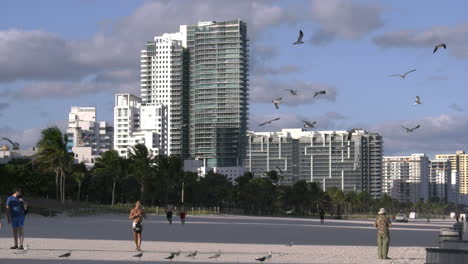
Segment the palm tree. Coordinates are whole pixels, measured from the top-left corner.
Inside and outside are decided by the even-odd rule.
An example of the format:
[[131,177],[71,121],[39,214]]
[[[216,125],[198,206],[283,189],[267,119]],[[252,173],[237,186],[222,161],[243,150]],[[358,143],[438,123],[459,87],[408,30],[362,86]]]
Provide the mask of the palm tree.
[[43,129],[41,133],[41,138],[37,144],[38,152],[35,156],[35,162],[39,163],[42,167],[55,172],[56,176],[56,198],[63,203],[65,202],[65,173],[70,170],[70,168],[73,163],[73,153],[67,152],[67,143],[68,139],[66,135],[63,135],[59,128],[54,127]]
[[148,150],[144,144],[136,144],[132,149],[129,154],[129,169],[131,175],[137,180],[140,185],[141,200],[144,201],[145,181],[146,179],[151,178],[154,174],[154,170],[153,166],[155,161],[152,153]]
[[83,163],[79,163],[81,164],[74,164],[73,167],[72,172],[72,176],[75,181],[78,185],[78,187],[77,200],[80,201],[81,189],[82,182],[83,182],[86,177],[87,169],[86,165]]
[[119,156],[118,152],[115,150],[109,150],[102,153],[100,157],[97,158],[94,169],[94,174],[97,175],[107,177],[107,176],[112,177],[113,184],[112,187],[112,192],[111,205],[113,206],[115,202],[115,194],[116,184],[121,180],[127,177],[128,171],[127,160]]

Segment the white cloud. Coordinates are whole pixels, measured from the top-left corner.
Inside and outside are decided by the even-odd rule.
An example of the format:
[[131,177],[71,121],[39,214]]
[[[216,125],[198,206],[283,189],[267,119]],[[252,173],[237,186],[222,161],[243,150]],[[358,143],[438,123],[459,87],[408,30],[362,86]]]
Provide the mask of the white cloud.
[[312,0],[311,18],[319,23],[319,29],[311,39],[313,44],[325,44],[337,37],[348,39],[358,39],[375,30],[383,26],[383,22],[381,17],[382,9],[379,7],[348,0]]
[[463,112],[464,110],[464,108],[458,104],[454,103],[455,104],[452,104],[448,107],[451,109],[458,112]]
[[[420,31],[412,29],[408,30],[403,30],[388,32],[374,38],[374,42],[380,47],[385,48],[423,48],[428,50],[429,56],[435,45],[442,43],[446,43],[448,52],[458,58],[468,58],[468,22],[466,22],[461,24],[453,26],[436,26]],[[445,52],[443,49],[437,52]]]

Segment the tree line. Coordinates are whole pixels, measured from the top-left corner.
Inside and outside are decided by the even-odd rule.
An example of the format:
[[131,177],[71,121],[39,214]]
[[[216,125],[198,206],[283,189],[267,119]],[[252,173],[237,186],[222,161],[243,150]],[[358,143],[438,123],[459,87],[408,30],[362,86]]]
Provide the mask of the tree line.
[[344,192],[336,188],[331,188],[324,191],[317,182],[298,181],[292,185],[281,185],[281,175],[276,171],[270,171],[259,177],[248,172],[232,181],[224,175],[210,172],[204,177],[200,177],[195,173],[183,171],[183,161],[177,156],[154,155],[142,144],[134,146],[131,150],[128,159],[123,158],[114,150],[105,151],[97,159],[93,168],[88,170],[84,164],[74,164],[73,154],[67,151],[67,138],[56,126],[42,131],[40,140],[37,145],[38,151],[31,160],[13,160],[7,164],[0,166],[0,194],[8,195],[14,187],[20,187],[27,196],[48,197],[64,204],[66,200],[85,201],[90,203],[103,204],[130,203],[140,199],[145,205],[164,206],[169,203],[179,204],[183,201],[186,206],[208,207],[219,206],[222,210],[236,209],[236,213],[259,215],[282,215],[287,214],[301,216],[317,215],[321,208],[333,216],[339,217],[343,215],[358,214],[367,215],[374,214],[383,206],[392,213],[413,211],[426,215],[441,215],[456,210],[454,205],[436,201],[419,202],[414,204],[407,202],[400,202],[386,195],[379,199],[374,199],[366,192]]

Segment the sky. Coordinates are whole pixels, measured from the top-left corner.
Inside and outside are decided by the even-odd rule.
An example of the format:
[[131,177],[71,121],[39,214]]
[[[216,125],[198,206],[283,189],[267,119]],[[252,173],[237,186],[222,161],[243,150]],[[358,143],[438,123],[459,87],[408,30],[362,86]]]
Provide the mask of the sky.
[[[316,130],[344,130],[360,128],[383,135],[385,155],[405,155],[413,153],[439,154],[468,149],[468,91],[466,87],[468,79],[468,2],[463,0],[434,1],[316,0],[275,1],[267,0],[238,1],[222,0],[102,0],[98,1],[84,0],[65,1],[59,0],[30,1],[19,0],[2,2],[0,10],[0,137],[7,137],[19,142],[22,148],[33,146],[39,139],[41,130],[49,126],[66,127],[70,106],[96,106],[98,120],[113,122],[114,93],[122,92],[139,93],[139,63],[140,51],[154,36],[178,31],[181,24],[194,24],[200,21],[241,19],[247,23],[250,42],[250,112],[249,129],[256,131],[277,131],[283,128],[302,128],[302,120],[317,121]],[[300,29],[304,32],[304,45],[292,45]],[[270,126],[258,127],[259,123],[277,117],[282,118]],[[412,133],[406,133],[400,126],[414,127],[419,124],[421,128]],[[271,102],[277,96],[284,100],[277,111]],[[434,45],[446,42],[447,50],[442,49],[433,54]],[[404,79],[388,75],[403,73],[416,68]],[[313,98],[314,91],[327,90],[326,95]],[[417,106],[413,105],[416,96],[420,96],[423,103]],[[298,96],[290,96],[286,89],[298,90]]]

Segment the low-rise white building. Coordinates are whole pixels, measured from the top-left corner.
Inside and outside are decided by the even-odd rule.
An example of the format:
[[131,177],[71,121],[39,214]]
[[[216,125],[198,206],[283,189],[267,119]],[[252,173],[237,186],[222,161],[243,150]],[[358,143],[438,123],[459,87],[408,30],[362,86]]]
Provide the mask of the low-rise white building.
[[116,94],[115,98],[114,117],[114,147],[118,152],[120,156],[128,158],[129,152],[134,145],[143,144],[155,155],[162,154],[167,154],[167,134],[166,107],[160,103],[156,103],[143,105],[140,97],[130,94]]
[[5,164],[11,161],[11,160],[20,159],[32,159],[32,156],[37,153],[37,148],[33,147],[29,149],[25,150],[21,150],[17,149],[12,150],[8,145],[3,145],[0,149],[0,164]]
[[80,107],[72,106],[69,115],[68,127],[66,132],[68,137],[67,150],[74,153],[74,157],[75,163],[83,163],[89,167],[93,166],[96,159],[102,153],[113,148],[113,127],[108,124],[104,121],[100,122],[96,121],[96,107]]

